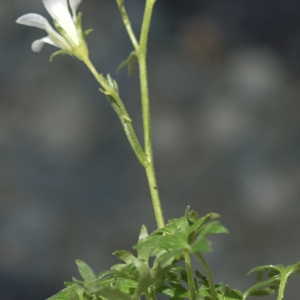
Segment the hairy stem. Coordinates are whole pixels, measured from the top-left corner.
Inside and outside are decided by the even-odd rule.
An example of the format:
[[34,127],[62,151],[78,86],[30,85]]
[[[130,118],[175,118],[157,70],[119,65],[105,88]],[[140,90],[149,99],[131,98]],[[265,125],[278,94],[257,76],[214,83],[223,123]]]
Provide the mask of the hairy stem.
[[138,51],[139,47],[139,46],[138,42],[134,33],[129,19],[124,5],[124,0],[116,0],[118,5],[119,10],[124,24],[130,39],[136,51]]
[[191,264],[190,256],[189,252],[185,252],[184,255],[186,267],[187,274],[188,278],[188,282],[190,295],[190,300],[194,300],[195,298],[195,286],[192,269]]
[[102,75],[98,73],[93,65],[89,59],[90,58],[85,58],[84,62],[96,79],[100,85],[104,90],[104,92],[107,96],[109,102],[117,114],[120,120],[123,127],[128,140],[133,150],[141,164],[146,168],[148,164],[148,161],[146,155],[143,150],[140,144],[133,128],[131,119],[130,118],[122,101],[119,96],[109,85],[106,79]]
[[292,272],[293,274],[293,269],[289,269],[291,268],[288,269],[284,271],[286,272],[281,272],[281,276],[280,285],[279,287],[277,300],[282,300],[284,297],[284,292],[286,284],[288,279],[291,274]]
[[212,274],[209,267],[207,263],[203,257],[199,252],[195,252],[194,255],[198,258],[204,269],[206,274],[209,285],[210,290],[211,294],[212,300],[217,300],[217,296],[215,291],[213,279]]
[[147,45],[149,29],[152,15],[153,7],[156,0],[147,0],[146,3],[142,26],[139,46],[138,57],[140,76],[141,97],[142,105],[142,110],[144,133],[144,146],[146,157],[147,155],[148,164],[145,168],[149,186],[156,222],[159,229],[165,226],[159,195],[154,167],[153,154],[152,144],[150,111],[149,96],[148,84],[147,69],[146,59],[147,55]]

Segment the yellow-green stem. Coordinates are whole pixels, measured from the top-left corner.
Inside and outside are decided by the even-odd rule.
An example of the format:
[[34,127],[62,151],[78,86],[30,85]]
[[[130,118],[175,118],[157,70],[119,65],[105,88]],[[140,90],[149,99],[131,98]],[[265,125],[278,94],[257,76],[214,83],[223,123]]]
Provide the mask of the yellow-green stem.
[[107,96],[109,102],[117,114],[119,118],[124,129],[125,133],[132,148],[141,164],[146,168],[148,164],[148,160],[146,155],[143,150],[134,131],[131,120],[122,101],[117,93],[113,91],[101,74],[99,74],[91,62],[88,57],[85,57],[84,62],[99,83],[102,88],[103,88],[105,92],[108,92]]
[[188,283],[190,295],[190,299],[193,300],[195,299],[195,286],[192,269],[191,264],[190,255],[188,251],[186,252],[184,252],[184,256],[185,260],[186,268],[188,279]]
[[284,292],[287,281],[289,277],[293,272],[293,270],[294,269],[290,268],[286,270],[281,272],[281,279],[278,294],[277,300],[282,300],[284,297]]
[[154,212],[158,228],[164,227],[165,225],[159,195],[156,179],[154,167],[152,146],[151,125],[148,84],[146,59],[147,55],[147,43],[149,30],[153,8],[155,0],[147,0],[146,3],[142,26],[139,47],[138,56],[140,76],[141,97],[142,105],[142,110],[144,133],[144,146],[146,157],[147,155],[148,164],[145,168],[151,195]]
[[138,51],[139,47],[139,45],[132,28],[131,23],[128,17],[124,4],[124,0],[116,0],[118,5],[119,10],[124,24],[130,39],[136,51]]
[[214,284],[211,272],[209,267],[207,263],[203,257],[199,252],[195,252],[194,255],[198,258],[202,265],[206,273],[207,279],[208,281],[211,294],[212,300],[217,300],[217,296],[215,291]]

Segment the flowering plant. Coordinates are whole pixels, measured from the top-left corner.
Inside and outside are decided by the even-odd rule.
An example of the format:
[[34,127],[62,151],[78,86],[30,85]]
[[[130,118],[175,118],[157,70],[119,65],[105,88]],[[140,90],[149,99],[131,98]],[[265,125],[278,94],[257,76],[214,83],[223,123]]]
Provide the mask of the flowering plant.
[[[150,111],[147,72],[147,43],[153,8],[156,0],[146,0],[140,38],[136,38],[124,5],[124,0],[116,0],[122,18],[129,37],[132,43],[133,50],[128,59],[121,63],[119,69],[128,66],[131,71],[136,63],[139,67],[144,139],[143,147],[137,137],[130,117],[121,98],[117,82],[108,74],[106,77],[98,73],[89,58],[88,48],[85,39],[90,30],[82,31],[81,19],[83,14],[76,12],[82,0],[43,0],[44,6],[53,19],[55,30],[43,16],[33,13],[25,14],[17,19],[17,23],[42,29],[47,32],[47,36],[33,42],[32,51],[39,52],[46,42],[60,49],[51,56],[50,61],[58,54],[67,54],[75,57],[84,62],[100,85],[100,91],[106,95],[108,101],[118,116],[128,140],[138,160],[144,168],[148,182],[155,217],[158,229],[149,234],[145,224],[141,228],[138,243],[133,247],[136,251],[136,255],[126,250],[117,251],[113,254],[124,263],[114,265],[110,270],[102,272],[97,276],[87,264],[80,260],[76,261],[82,280],[75,279],[71,282],[65,283],[65,288],[48,300],[107,300],[113,299],[128,300],[135,300],[144,297],[148,300],[155,300],[158,294],[162,294],[174,300],[186,299],[197,300],[243,300],[250,296],[266,296],[278,291],[278,300],[283,299],[285,286],[292,273],[300,273],[300,262],[290,266],[285,267],[281,265],[266,265],[252,269],[249,273],[257,273],[257,283],[243,293],[224,284],[215,284],[209,267],[201,253],[211,251],[208,236],[212,234],[228,233],[227,229],[216,220],[220,216],[214,212],[201,217],[196,212],[187,207],[183,217],[170,220],[165,224],[155,175],[151,134]],[[191,261],[191,255],[196,256],[203,268],[205,276],[198,271],[193,272]],[[177,263],[184,260],[184,264]]]

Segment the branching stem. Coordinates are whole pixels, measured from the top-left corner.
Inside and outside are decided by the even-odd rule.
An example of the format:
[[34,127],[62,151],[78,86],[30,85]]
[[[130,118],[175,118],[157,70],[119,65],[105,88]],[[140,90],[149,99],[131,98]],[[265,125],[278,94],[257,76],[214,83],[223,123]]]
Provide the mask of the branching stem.
[[147,44],[149,31],[154,4],[156,0],[146,0],[145,8],[140,38],[139,43],[137,40],[132,29],[131,24],[124,6],[124,0],[116,0],[125,26],[128,34],[137,53],[140,75],[140,82],[142,109],[144,136],[144,151],[141,146],[134,131],[131,120],[122,101],[119,96],[118,92],[111,86],[108,79],[106,80],[102,75],[98,73],[87,56],[83,60],[103,89],[102,91],[107,95],[109,102],[119,117],[129,142],[138,159],[145,169],[148,182],[156,221],[158,228],[163,228],[165,224],[160,201],[155,172],[154,166],[153,155],[151,129],[151,123],[150,112],[149,95],[146,58],[147,56]]

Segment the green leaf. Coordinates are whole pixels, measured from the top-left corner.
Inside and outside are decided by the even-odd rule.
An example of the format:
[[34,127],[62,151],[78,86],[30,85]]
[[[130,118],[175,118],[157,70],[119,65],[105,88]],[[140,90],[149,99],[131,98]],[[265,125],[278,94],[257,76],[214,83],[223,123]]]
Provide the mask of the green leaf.
[[96,277],[93,271],[86,263],[81,260],[76,260],[76,262],[79,272],[84,280],[85,281],[92,281],[96,279]]
[[205,286],[201,286],[199,290],[197,292],[198,296],[203,299],[211,300],[211,297],[209,288]]
[[263,272],[270,269],[274,269],[278,270],[278,266],[272,265],[266,265],[262,266],[259,266],[252,269],[246,274],[249,275],[257,271],[263,271]]
[[171,287],[165,285],[157,288],[156,291],[161,294],[166,295],[170,297],[169,299],[178,300],[189,298],[189,291],[181,285],[177,283],[170,283]]
[[74,286],[74,288],[70,290],[70,291],[69,295],[68,300],[86,300],[88,299],[84,299],[84,289],[82,289],[82,288],[78,286],[79,287]]
[[205,236],[211,234],[227,234],[228,232],[228,231],[222,224],[221,226],[219,221],[213,221],[206,224],[201,228],[200,233],[200,234]]
[[139,236],[139,241],[142,241],[148,238],[149,236],[147,228],[145,225],[142,225]]
[[71,296],[75,294],[76,296],[75,300],[80,299],[80,294],[82,298],[84,291],[85,290],[76,284],[73,284],[73,285],[66,288],[62,290],[58,293],[47,299],[48,300],[70,300]]
[[116,251],[112,254],[117,257],[121,260],[125,262],[127,264],[133,263],[135,259],[136,259],[132,253],[126,250],[118,250],[120,251]]
[[[255,296],[262,296],[269,295],[273,293],[279,289],[278,299],[282,299],[283,297],[285,284],[292,273],[299,271],[300,262],[297,262],[296,264],[288,266],[278,265],[270,265],[260,266],[253,269],[247,275],[254,273],[252,272],[257,272],[257,277],[258,283],[253,286],[247,290],[244,294],[244,300],[248,295]],[[268,279],[262,282],[262,279],[264,272],[267,272]]]
[[276,275],[279,275],[281,273],[280,270],[281,269],[274,268],[270,268],[268,272],[268,278],[270,278]]
[[109,299],[127,300],[132,300],[132,297],[126,293],[123,292],[115,288],[103,288],[105,289],[101,289],[97,294],[98,295],[105,298],[111,300]]
[[102,279],[108,276],[112,276],[114,273],[114,271],[112,270],[108,270],[100,272],[97,278],[98,279]]
[[185,216],[177,219],[173,219],[169,220],[167,225],[166,226],[155,231],[150,235],[165,234],[172,235],[176,232],[181,232],[185,234],[185,235],[189,235],[195,231],[195,238],[203,224],[208,221],[219,217],[219,215],[214,213],[210,213],[205,216],[201,218],[198,218],[198,214],[194,211],[190,211],[188,206],[187,208]]
[[116,271],[121,271],[127,266],[129,266],[123,263],[118,263],[120,264],[116,264],[111,267],[111,270]]
[[106,82],[109,86],[111,89],[112,90],[118,95],[119,95],[119,90],[118,86],[117,81],[112,78],[110,74],[107,74]]
[[192,244],[198,235],[202,228],[206,222],[219,217],[219,215],[214,213],[210,213],[205,216],[200,218],[196,221],[194,223],[192,226],[186,226],[186,228],[182,229],[188,237],[188,240],[189,244]]
[[182,251],[180,250],[175,250],[171,251],[167,251],[161,255],[157,257],[154,263],[154,266],[160,265],[163,268],[170,266],[173,262],[174,260],[177,261],[181,260],[182,256]]
[[74,282],[64,282],[64,286],[67,287],[74,285]]
[[111,267],[111,269],[113,272],[111,276],[115,278],[135,278],[137,273],[133,263],[129,263],[131,264],[117,264]]
[[[138,249],[137,254],[138,259],[140,259],[146,262],[148,262],[153,248],[151,247],[147,248]],[[139,237],[138,243],[140,243],[146,240],[149,236],[147,229],[145,225],[142,225]]]
[[[169,220],[166,226],[156,230],[149,235],[146,226],[141,227],[138,243],[132,248],[137,249],[137,257],[129,251],[123,250],[114,252],[114,255],[119,258],[122,262],[111,267],[111,270],[101,272],[97,278],[90,267],[82,261],[78,260],[76,262],[80,273],[84,281],[73,279],[74,283],[66,283],[66,289],[55,295],[49,300],[109,300],[114,299],[129,300],[138,300],[146,291],[151,293],[156,290],[164,294],[169,296],[169,300],[178,300],[190,298],[189,292],[186,288],[187,280],[187,272],[180,266],[174,264],[183,259],[183,253],[200,252],[211,251],[210,246],[206,238],[207,234],[222,233],[227,233],[226,229],[216,221],[210,221],[220,216],[218,214],[210,213],[200,218],[196,212],[187,207],[184,217]],[[194,300],[211,300],[211,296],[207,279],[197,271],[196,276],[200,278],[200,282],[194,278],[195,286]],[[224,294],[224,285],[214,285],[218,300],[240,300],[241,293],[239,291],[227,289],[227,298],[222,298]],[[118,93],[118,88],[116,82],[108,75],[105,79],[105,87],[108,91],[103,91],[108,95]],[[150,256],[154,257],[153,265],[150,269],[149,262]]]
[[61,55],[68,55],[73,56],[73,53],[67,50],[60,50],[55,52],[50,56],[50,57],[49,61],[52,62],[56,56]]
[[193,225],[199,218],[199,216],[196,211],[190,211],[190,206],[187,206],[185,211],[185,215],[189,224],[189,225]]
[[117,71],[115,72],[119,73],[121,69],[122,69],[127,66],[128,66],[128,75],[131,75],[134,71],[136,64],[138,60],[136,51],[132,51],[129,55],[127,59],[122,62],[121,63],[117,69]]
[[[260,289],[254,290],[250,293],[245,295],[249,296],[248,295],[255,297],[260,297],[272,295],[277,289],[278,291],[278,288],[274,289],[276,288],[263,288],[265,289]],[[245,297],[244,299],[246,299]]]
[[209,252],[212,250],[206,238],[202,236],[200,236],[196,242],[191,246],[191,252]]
[[135,266],[139,276],[138,279],[138,286],[136,290],[135,295],[138,296],[142,295],[144,291],[146,291],[153,283],[153,279],[151,275],[149,266],[145,263],[142,261],[138,259],[136,259],[134,263]]
[[297,274],[298,275],[300,275],[300,261],[299,261],[293,265],[289,266],[289,267],[292,271],[293,272]]
[[150,236],[149,238],[133,247],[134,249],[151,248],[155,248],[167,250],[171,250],[178,249],[186,247],[190,247],[189,246],[185,240],[185,236],[179,233],[175,234],[177,235],[162,235]]
[[69,299],[70,287],[69,287],[67,288],[66,288],[62,290],[58,293],[47,299],[48,300],[67,300]]
[[234,289],[231,290],[228,285],[226,285],[225,290],[224,296],[224,300],[242,300],[243,298],[243,293],[238,290]]
[[85,30],[83,33],[84,38],[85,37],[90,34],[93,30],[94,29],[87,29],[89,30]]
[[201,288],[205,288],[210,295],[209,286],[209,284],[207,278],[198,271],[195,271],[195,274],[197,278],[200,278],[200,284],[202,285]]
[[[99,293],[102,293],[103,289],[116,289],[126,294],[133,295],[136,289],[137,285],[135,278],[136,271],[134,269],[130,269],[130,265],[123,265],[125,266],[122,271],[112,271],[110,275],[107,277],[102,278],[101,280],[97,279],[97,280],[90,283],[84,283],[84,287],[87,292],[92,295],[99,295]],[[133,271],[135,274],[132,274]]]
[[258,282],[261,282],[262,280],[263,275],[265,270],[263,269],[257,271],[257,274],[256,278]]
[[[186,272],[181,266],[175,266],[166,274],[165,279],[168,282],[180,283],[182,280],[187,282],[187,273]],[[180,269],[180,275],[178,272]],[[186,281],[185,280],[185,279],[186,277]]]
[[133,295],[137,287],[137,282],[134,280],[127,278],[118,278],[115,282],[114,287],[126,294]]

